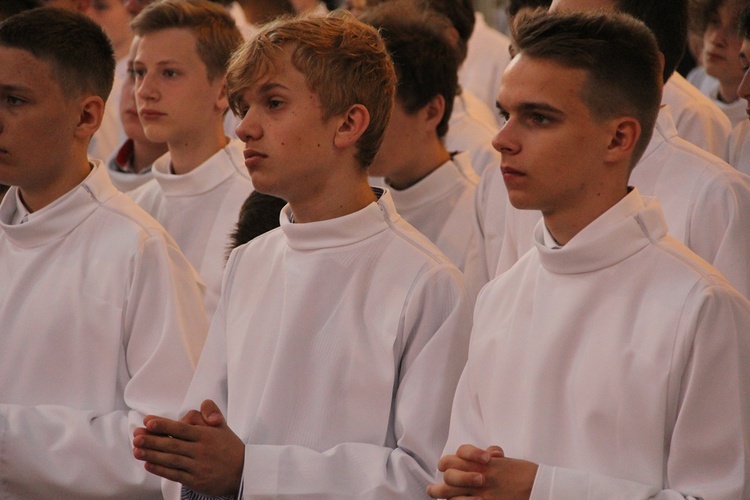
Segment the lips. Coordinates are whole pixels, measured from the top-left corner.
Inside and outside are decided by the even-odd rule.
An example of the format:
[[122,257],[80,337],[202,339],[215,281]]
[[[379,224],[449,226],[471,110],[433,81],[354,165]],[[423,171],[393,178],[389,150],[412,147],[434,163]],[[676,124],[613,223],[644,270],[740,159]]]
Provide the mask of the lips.
[[257,166],[259,162],[268,156],[264,154],[251,148],[246,148],[243,153],[245,160],[245,167],[249,170]]
[[501,166],[501,170],[503,178],[503,180],[506,184],[511,183],[520,179],[526,175],[522,172],[511,167]]
[[148,108],[140,110],[139,115],[141,119],[146,120],[152,120],[157,119],[161,117],[166,116],[166,113],[161,112],[157,110]]

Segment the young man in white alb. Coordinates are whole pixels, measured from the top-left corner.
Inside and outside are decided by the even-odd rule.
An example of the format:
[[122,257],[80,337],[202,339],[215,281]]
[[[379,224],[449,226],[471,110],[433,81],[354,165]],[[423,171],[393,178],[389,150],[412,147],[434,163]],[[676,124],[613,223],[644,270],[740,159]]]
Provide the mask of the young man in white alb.
[[750,303],[712,267],[668,234],[658,199],[643,197],[628,182],[629,173],[647,146],[658,112],[661,94],[660,59],[654,35],[641,23],[626,15],[595,13],[542,13],[519,22],[516,38],[518,53],[504,75],[497,105],[507,121],[493,143],[503,155],[502,173],[511,203],[518,209],[542,211],[544,218],[535,226],[534,247],[511,269],[485,286],[478,298],[468,360],[456,393],[446,454],[438,464],[444,481],[428,488],[434,498],[459,497],[557,499],[599,499],[746,498],[750,435],[748,342]]
[[[387,52],[375,30],[347,16],[307,17],[270,25],[236,54],[229,71],[229,86],[234,108],[243,118],[237,133],[246,141],[245,160],[257,190],[288,200],[277,228],[234,250],[228,262],[219,308],[184,406],[190,410],[180,422],[149,416],[134,437],[134,454],[153,473],[183,484],[182,493],[186,498],[230,494],[245,498],[424,498],[446,436],[453,391],[465,359],[471,317],[460,273],[437,248],[396,213],[390,193],[369,187],[367,169],[379,147],[392,105],[395,76]],[[167,498],[179,498],[180,487],[166,485]]]
[[138,111],[147,139],[156,142],[166,142],[170,151],[153,163],[153,180],[128,194],[142,207],[161,223],[174,238],[206,283],[206,308],[210,319],[218,302],[229,236],[237,221],[240,207],[252,190],[252,183],[243,165],[241,141],[227,138],[223,129],[224,116],[228,108],[225,73],[230,54],[241,44],[242,38],[231,16],[220,6],[204,0],[171,0],[150,5],[133,20],[132,29],[141,38],[133,64],[136,80],[136,98]]
[[[684,243],[692,250],[723,273],[735,287],[750,298],[750,218],[745,216],[750,210],[750,181],[717,157],[702,150],[679,136],[668,106],[662,106],[650,144],[632,173],[630,181],[642,194],[657,197],[660,201],[671,235]],[[485,263],[480,272],[467,272],[476,288],[506,270],[533,246],[532,231],[541,214],[535,211],[518,211],[508,204],[500,171],[488,171],[480,181],[477,199],[477,223],[480,227],[478,248],[482,249]],[[627,12],[648,24],[659,40],[666,38],[675,27],[664,28],[660,21],[665,15],[675,23],[681,20],[679,2],[660,2],[658,8],[642,0],[623,0],[631,10]],[[552,10],[586,10],[592,8],[588,0],[553,0]],[[678,64],[671,48],[664,48],[664,75],[668,75]]]
[[[159,484],[133,461],[129,436],[146,414],[156,411],[177,415],[205,339],[207,324],[197,275],[174,241],[157,222],[113,186],[102,163],[87,160],[87,145],[100,123],[115,67],[111,46],[101,28],[82,15],[58,9],[42,8],[16,15],[0,25],[0,182],[13,186],[0,205],[0,338],[0,497],[29,499],[132,498],[159,498]],[[45,36],[28,36],[37,29]]]
[[457,62],[455,51],[439,27],[441,22],[448,23],[446,19],[430,12],[421,13],[412,7],[411,0],[401,1],[393,0],[370,9],[360,19],[378,29],[382,34],[394,64],[398,81],[393,111],[380,149],[369,169],[370,175],[382,177],[389,188],[399,214],[437,245],[460,270],[464,269],[469,250],[475,239],[471,225],[474,193],[478,179],[472,168],[470,154],[466,152],[450,154],[442,142],[447,130],[457,85]]

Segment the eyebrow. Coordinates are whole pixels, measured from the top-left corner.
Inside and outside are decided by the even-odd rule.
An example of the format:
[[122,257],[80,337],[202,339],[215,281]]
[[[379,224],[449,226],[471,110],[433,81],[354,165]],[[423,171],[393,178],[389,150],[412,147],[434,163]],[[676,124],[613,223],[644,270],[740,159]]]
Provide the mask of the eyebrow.
[[0,84],[0,91],[5,92],[33,92],[33,88],[21,85],[8,85]]
[[[516,107],[517,112],[522,113],[537,112],[541,111],[558,116],[565,116],[565,112],[549,104],[542,102],[524,102],[517,106]],[[496,101],[496,109],[503,111],[507,111],[507,109],[500,101]]]

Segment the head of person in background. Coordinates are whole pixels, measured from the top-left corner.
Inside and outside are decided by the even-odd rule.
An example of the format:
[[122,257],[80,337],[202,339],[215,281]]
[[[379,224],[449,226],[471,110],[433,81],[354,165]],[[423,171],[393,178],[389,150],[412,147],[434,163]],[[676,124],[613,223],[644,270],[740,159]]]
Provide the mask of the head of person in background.
[[370,168],[370,175],[385,178],[386,183],[394,189],[403,190],[417,183],[451,158],[443,143],[443,139],[448,130],[449,122],[458,85],[456,52],[444,35],[446,28],[450,27],[450,21],[437,13],[418,9],[410,0],[393,0],[370,8],[359,19],[379,30],[394,63],[397,77],[396,96],[393,109],[380,150]]
[[738,99],[737,89],[744,75],[739,55],[743,39],[738,26],[740,14],[743,8],[750,4],[750,0],[697,0],[692,5],[691,18],[696,24],[696,31],[702,34],[702,62],[707,74],[718,80],[718,93],[714,98],[725,103],[732,103]]
[[126,11],[133,17],[138,15],[143,9],[155,0],[123,0],[123,5]]
[[740,97],[748,101],[748,115],[750,115],[750,5],[744,8],[740,14],[738,22],[738,30],[739,34],[742,39],[739,56],[740,66],[743,72],[743,76],[738,87],[737,92]]
[[85,10],[85,14],[101,26],[109,38],[113,46],[116,60],[120,60],[127,56],[132,38],[132,34],[129,27],[131,16],[125,8],[121,0],[91,0],[89,7]]
[[235,230],[231,236],[231,243],[228,249],[228,254],[235,248],[246,243],[263,234],[275,228],[280,226],[280,215],[282,208],[287,204],[284,200],[274,196],[261,193],[257,191],[253,191],[248,197],[241,208],[239,218]]

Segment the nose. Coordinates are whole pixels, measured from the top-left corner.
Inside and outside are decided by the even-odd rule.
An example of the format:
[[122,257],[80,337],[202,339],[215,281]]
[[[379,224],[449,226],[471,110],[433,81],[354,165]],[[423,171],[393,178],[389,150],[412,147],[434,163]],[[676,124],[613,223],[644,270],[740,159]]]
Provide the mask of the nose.
[[263,134],[262,129],[254,111],[253,112],[252,108],[247,110],[236,128],[235,132],[238,138],[244,142],[247,143],[261,138]]
[[136,76],[135,83],[135,95],[140,99],[147,101],[152,101],[158,99],[159,93],[157,86],[155,85],[154,78],[147,72],[141,76]]
[[498,132],[491,141],[493,148],[502,154],[512,154],[517,153],[520,149],[520,145],[514,133],[514,129],[515,127],[511,119],[506,119],[504,124],[503,124]]

